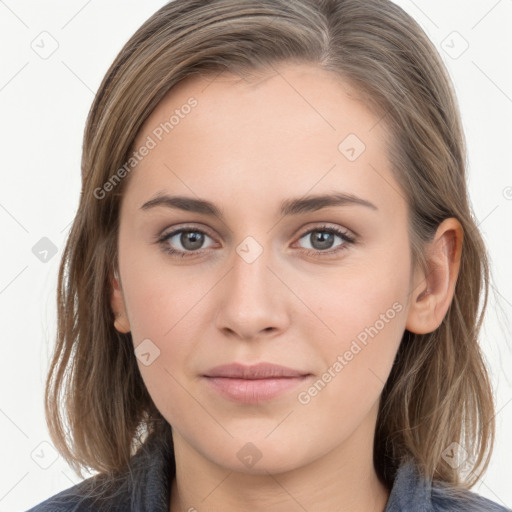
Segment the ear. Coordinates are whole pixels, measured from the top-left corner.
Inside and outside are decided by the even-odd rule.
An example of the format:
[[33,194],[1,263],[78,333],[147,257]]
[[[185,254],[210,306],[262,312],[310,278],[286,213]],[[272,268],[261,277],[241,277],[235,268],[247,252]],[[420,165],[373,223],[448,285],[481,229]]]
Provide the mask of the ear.
[[427,247],[427,253],[428,271],[427,275],[419,269],[415,271],[406,325],[406,329],[413,333],[424,334],[434,331],[442,322],[452,301],[460,265],[460,260],[462,252],[463,230],[458,220],[454,218],[447,218],[439,225],[434,238]]
[[115,273],[110,279],[111,285],[111,297],[110,304],[115,317],[114,326],[119,332],[124,333],[130,332],[130,324],[126,312],[125,303],[119,276]]

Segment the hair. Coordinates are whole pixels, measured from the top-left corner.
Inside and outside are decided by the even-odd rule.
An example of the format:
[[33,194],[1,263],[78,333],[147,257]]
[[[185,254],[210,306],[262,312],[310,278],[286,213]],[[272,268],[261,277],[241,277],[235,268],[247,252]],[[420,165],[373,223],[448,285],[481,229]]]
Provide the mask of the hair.
[[[80,204],[63,253],[58,278],[58,324],[56,344],[45,388],[45,414],[52,441],[79,476],[85,467],[110,475],[126,467],[137,448],[148,435],[168,435],[168,424],[154,404],[139,373],[130,332],[122,335],[114,327],[114,315],[110,306],[111,278],[117,270],[117,245],[120,205],[129,175],[100,200],[95,193],[127,162],[142,124],[173,86],[190,75],[213,75],[226,70],[244,77],[272,71],[282,63],[310,64],[333,73],[359,93],[390,134],[389,160],[408,207],[408,222],[412,262],[429,272],[424,249],[444,219],[454,217],[461,223],[464,233],[460,267],[452,302],[440,326],[431,333],[419,335],[405,330],[390,374],[381,395],[374,442],[374,463],[379,478],[390,488],[401,461],[412,458],[426,478],[470,489],[487,469],[495,437],[494,400],[478,337],[487,303],[489,276],[488,258],[467,197],[465,141],[453,85],[438,52],[418,24],[398,6],[386,0],[176,0],[163,6],[139,28],[119,53],[101,83],[89,113],[84,134]],[[471,472],[447,465],[442,454],[454,442],[467,452]]]

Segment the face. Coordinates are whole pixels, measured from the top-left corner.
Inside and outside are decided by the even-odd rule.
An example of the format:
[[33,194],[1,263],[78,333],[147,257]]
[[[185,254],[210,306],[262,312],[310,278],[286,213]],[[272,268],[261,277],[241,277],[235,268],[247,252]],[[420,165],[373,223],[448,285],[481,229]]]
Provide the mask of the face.
[[[309,65],[282,65],[277,72],[247,81],[233,74],[189,78],[175,86],[150,116],[137,137],[135,148],[148,147],[130,176],[121,206],[118,248],[122,304],[132,336],[142,377],[158,409],[172,426],[178,449],[225,468],[248,472],[293,470],[330,454],[371,452],[378,402],[406,325],[411,289],[409,238],[407,232],[407,206],[389,165],[386,131],[353,89],[332,74]],[[296,370],[300,376],[259,380],[204,377],[216,366],[234,363],[252,366],[264,361]],[[261,457],[261,464],[247,462]]]

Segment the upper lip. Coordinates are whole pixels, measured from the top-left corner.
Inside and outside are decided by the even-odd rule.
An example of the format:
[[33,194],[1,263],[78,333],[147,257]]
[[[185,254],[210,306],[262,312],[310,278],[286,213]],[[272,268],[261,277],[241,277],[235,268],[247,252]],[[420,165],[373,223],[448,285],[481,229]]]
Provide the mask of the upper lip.
[[287,377],[302,377],[310,373],[266,362],[253,365],[246,365],[238,363],[234,363],[217,366],[207,371],[203,376],[210,377],[222,377],[229,378],[252,379],[280,378]]

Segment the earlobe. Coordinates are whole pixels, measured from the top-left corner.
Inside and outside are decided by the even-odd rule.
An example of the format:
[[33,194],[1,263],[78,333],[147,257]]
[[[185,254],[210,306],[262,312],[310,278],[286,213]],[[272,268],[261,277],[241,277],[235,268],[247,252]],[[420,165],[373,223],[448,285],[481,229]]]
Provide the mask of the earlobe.
[[114,324],[115,329],[122,333],[126,333],[130,332],[130,326],[126,311],[123,294],[119,278],[116,274],[110,278],[111,286],[111,299],[110,304],[115,317]]
[[460,260],[462,252],[463,230],[457,219],[453,218],[447,218],[439,226],[433,241],[427,246],[426,251],[428,270],[425,274],[417,269],[414,276],[406,327],[411,332],[419,334],[425,334],[433,331],[439,327],[443,320],[453,299],[456,282],[460,266]]

